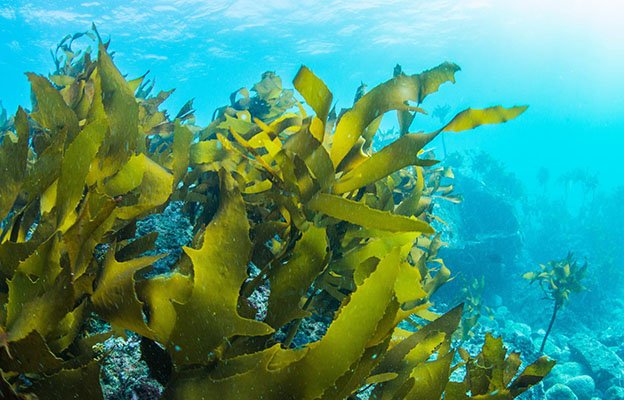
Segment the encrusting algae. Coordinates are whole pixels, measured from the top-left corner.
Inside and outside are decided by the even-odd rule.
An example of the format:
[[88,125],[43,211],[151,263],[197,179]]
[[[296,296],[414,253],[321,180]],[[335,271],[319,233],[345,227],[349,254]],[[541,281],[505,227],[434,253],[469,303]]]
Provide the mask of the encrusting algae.
[[[330,90],[309,68],[301,67],[292,84],[307,106],[272,73],[265,73],[252,90],[242,89],[231,96],[231,105],[219,109],[208,128],[195,127],[191,101],[173,118],[159,108],[170,92],[153,95],[145,76],[131,81],[122,77],[95,29],[88,33],[98,41],[97,58],[71,51],[72,36],[63,41],[56,73],[48,78],[28,73],[34,100],[32,113],[19,107],[12,127],[4,132],[0,149],[0,217],[2,229],[0,236],[0,347],[1,391],[7,398],[100,399],[98,343],[126,329],[139,335],[154,354],[145,359],[162,378],[166,399],[353,399],[367,389],[371,399],[512,399],[540,381],[555,363],[542,357],[519,373],[519,354],[507,355],[501,340],[488,336],[482,353],[474,357],[459,349],[460,362],[456,362],[452,336],[461,320],[461,305],[441,316],[431,311],[431,295],[450,278],[450,272],[436,253],[443,243],[432,227],[434,197],[458,201],[448,181],[453,175],[422,150],[438,135],[512,120],[526,110],[526,106],[463,110],[442,128],[430,133],[407,133],[424,100],[446,82],[454,82],[459,66],[447,62],[420,74],[407,75],[398,69],[395,77],[364,94],[350,108],[336,115]],[[176,201],[193,222],[195,237],[168,274],[149,274],[153,264],[163,255],[144,256],[154,246],[155,234],[135,238],[136,222]],[[290,346],[302,320],[316,313],[333,320],[322,339],[300,347]],[[376,153],[370,148],[383,114],[397,110],[403,135]],[[252,295],[269,284],[265,316],[259,318]],[[112,324],[112,332],[87,333],[85,321],[96,318]],[[466,380],[449,383],[451,371],[465,366]],[[401,320],[413,325],[411,330],[397,328]]]

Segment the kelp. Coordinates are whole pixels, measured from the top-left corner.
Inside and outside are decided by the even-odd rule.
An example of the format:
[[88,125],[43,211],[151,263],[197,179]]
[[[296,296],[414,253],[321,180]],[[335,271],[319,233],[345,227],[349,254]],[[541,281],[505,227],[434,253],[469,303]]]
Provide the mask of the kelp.
[[479,321],[483,314],[485,312],[489,318],[493,318],[494,311],[483,303],[483,295],[485,288],[485,278],[483,275],[481,279],[473,278],[471,281],[464,284],[460,292],[460,297],[464,304],[464,314],[460,323],[460,328],[457,333],[461,341],[474,337],[474,328],[478,325]]
[[555,361],[542,356],[525,368],[522,372],[518,373],[521,365],[520,354],[516,352],[507,355],[507,350],[504,346],[501,338],[494,338],[491,333],[486,333],[484,346],[476,357],[472,357],[462,348],[459,352],[466,370],[465,379],[461,382],[449,382],[444,399],[456,400],[473,399],[481,399],[502,400],[515,398],[540,381],[555,366]]
[[[452,337],[460,322],[461,306],[441,316],[432,310],[432,296],[451,276],[438,252],[443,243],[431,224],[441,221],[432,208],[436,200],[460,201],[452,192],[452,170],[440,166],[424,148],[441,132],[466,130],[483,124],[504,122],[521,114],[526,107],[466,109],[439,130],[426,134],[404,132],[402,138],[373,154],[370,144],[384,114],[389,111],[420,113],[423,100],[447,81],[454,82],[458,67],[450,62],[416,75],[399,74],[369,91],[360,90],[352,107],[336,117],[329,88],[308,68],[302,67],[292,83],[312,114],[274,72],[267,72],[251,90],[241,88],[232,94],[229,105],[218,109],[211,124],[202,129],[194,125],[192,100],[173,117],[160,108],[171,92],[151,94],[155,83],[143,77],[128,80],[119,72],[107,47],[95,30],[65,38],[55,53],[56,70],[50,78],[29,74],[35,101],[32,113],[19,109],[0,147],[1,195],[0,276],[6,284],[0,287],[0,388],[10,396],[36,395],[40,398],[102,398],[97,379],[101,361],[94,346],[114,332],[128,330],[141,336],[144,346],[160,355],[146,359],[165,386],[164,398],[176,399],[224,398],[327,399],[352,398],[372,385],[372,399],[439,398],[473,388],[449,384],[456,349]],[[153,263],[164,255],[152,254],[157,233],[137,236],[137,222],[164,209],[175,200],[192,223],[194,236],[166,274],[153,274]],[[304,319],[317,317],[332,321],[320,340],[299,346],[293,344]],[[529,367],[508,389],[509,397],[538,382],[550,369],[541,365]],[[82,37],[98,37],[97,56],[72,51],[72,42]],[[84,329],[87,318],[98,318],[112,324],[113,332],[90,336]],[[497,361],[486,373],[499,376],[504,365]],[[402,320],[415,326],[414,333],[397,327]],[[412,317],[431,322],[419,326]]]
[[558,311],[570,301],[570,294],[585,291],[586,289],[583,285],[588,265],[586,261],[583,265],[579,264],[572,252],[569,252],[567,256],[560,260],[552,260],[545,264],[540,264],[540,269],[535,272],[526,272],[522,277],[531,283],[538,282],[541,289],[548,299],[553,300],[553,312],[545,335],[540,348],[541,353],[544,349],[547,339],[555,321]]

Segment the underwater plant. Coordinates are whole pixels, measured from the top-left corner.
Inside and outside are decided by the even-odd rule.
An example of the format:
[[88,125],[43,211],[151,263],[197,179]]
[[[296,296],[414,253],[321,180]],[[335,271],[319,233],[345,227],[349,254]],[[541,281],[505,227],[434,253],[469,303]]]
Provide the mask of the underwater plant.
[[460,289],[460,297],[464,306],[464,312],[457,333],[461,340],[465,340],[474,337],[474,329],[477,325],[484,311],[491,319],[494,313],[492,309],[484,304],[483,295],[485,288],[485,278],[483,275],[480,279],[474,278]]
[[523,275],[523,278],[529,280],[531,284],[537,281],[547,298],[553,301],[553,312],[539,351],[543,352],[546,343],[560,308],[569,302],[569,297],[571,293],[577,293],[587,289],[581,284],[585,277],[587,268],[587,261],[583,265],[579,265],[572,252],[569,252],[565,259],[549,261],[546,265],[540,263],[540,270],[535,272],[528,272]]
[[[513,375],[477,391],[473,383],[449,384],[455,352],[451,334],[457,330],[463,307],[459,306],[441,316],[433,312],[431,297],[451,276],[437,252],[443,243],[433,229],[435,199],[457,200],[445,179],[452,179],[452,170],[438,166],[423,148],[442,132],[460,132],[485,124],[503,123],[520,115],[527,107],[465,109],[440,129],[429,133],[407,133],[375,153],[370,146],[382,116],[389,111],[407,113],[401,129],[409,128],[425,98],[445,82],[452,82],[459,67],[449,62],[414,76],[401,73],[364,94],[338,117],[331,107],[333,96],[322,80],[302,66],[292,84],[309,109],[269,71],[251,91],[239,89],[205,129],[195,127],[191,101],[172,118],[159,108],[170,92],[153,94],[145,76],[129,81],[116,68],[107,46],[93,28],[97,42],[97,58],[87,52],[58,64],[53,79],[28,73],[34,100],[32,112],[17,109],[14,131],[0,142],[0,227],[0,389],[6,397],[54,399],[103,397],[99,382],[103,341],[127,331],[142,337],[142,357],[165,388],[164,399],[352,399],[369,389],[373,399],[420,399],[512,398],[539,382],[555,364],[544,356],[525,369],[508,388]],[[138,235],[137,224],[177,201],[193,225],[194,237],[167,273],[154,273],[154,263],[165,255],[152,255],[157,234]],[[330,321],[322,338],[297,346],[294,340],[304,320],[319,315]],[[497,377],[515,363],[491,362],[485,358],[474,362],[472,376]],[[111,331],[92,332],[85,328],[92,319],[111,324]],[[402,320],[414,325],[412,331],[398,328]],[[71,40],[66,39],[60,49],[71,49]]]

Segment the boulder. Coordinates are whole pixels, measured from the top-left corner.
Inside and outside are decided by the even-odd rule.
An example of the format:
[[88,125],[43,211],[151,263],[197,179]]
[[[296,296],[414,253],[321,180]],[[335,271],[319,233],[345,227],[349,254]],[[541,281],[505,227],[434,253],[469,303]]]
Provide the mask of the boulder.
[[566,381],[565,384],[567,386],[575,393],[579,400],[590,400],[593,396],[595,389],[595,383],[592,377],[585,375],[576,376]]
[[567,386],[563,384],[556,384],[549,388],[546,392],[546,400],[578,400],[578,398],[572,390]]
[[619,386],[612,386],[606,391],[604,396],[604,400],[624,400],[624,388],[623,388]]
[[577,362],[565,362],[563,363],[559,363],[555,365],[550,374],[547,375],[545,379],[545,383],[547,386],[556,384],[557,383],[563,383],[574,377],[578,376],[585,375],[590,372],[587,367]]
[[578,360],[590,369],[598,387],[602,387],[606,386],[612,381],[617,381],[624,378],[624,362],[616,353],[600,342],[592,337],[582,334],[576,334],[568,343],[573,357],[578,358]]

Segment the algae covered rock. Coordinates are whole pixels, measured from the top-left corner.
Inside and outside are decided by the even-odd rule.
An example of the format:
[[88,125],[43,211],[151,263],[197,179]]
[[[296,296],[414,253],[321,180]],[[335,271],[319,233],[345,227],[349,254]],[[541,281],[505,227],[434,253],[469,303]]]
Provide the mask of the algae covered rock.
[[556,384],[546,391],[546,400],[577,400],[579,399],[573,391],[567,386],[559,383],[560,384]]
[[586,375],[582,375],[571,378],[564,383],[576,394],[579,400],[590,400],[592,397],[595,390],[595,383],[592,377]]
[[568,342],[573,356],[575,356],[591,370],[593,376],[595,377],[597,386],[605,386],[613,379],[618,380],[624,378],[624,361],[614,352],[597,340],[589,336],[581,334],[577,334]]
[[546,386],[553,385],[557,383],[565,382],[577,376],[581,376],[590,373],[589,369],[582,364],[577,362],[566,362],[564,363],[559,363],[555,366],[551,372],[545,380]]
[[624,388],[619,386],[612,386],[606,391],[604,396],[604,400],[624,400]]

